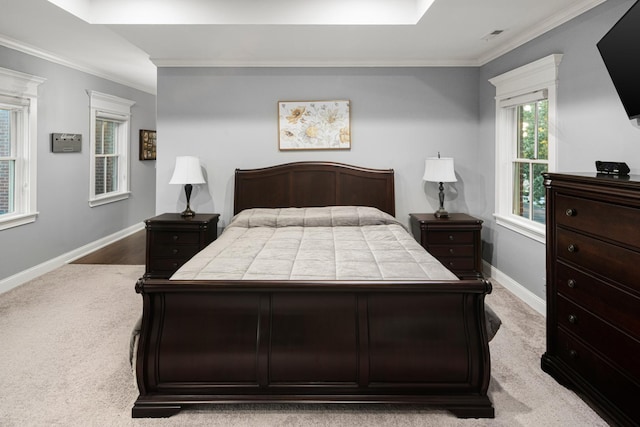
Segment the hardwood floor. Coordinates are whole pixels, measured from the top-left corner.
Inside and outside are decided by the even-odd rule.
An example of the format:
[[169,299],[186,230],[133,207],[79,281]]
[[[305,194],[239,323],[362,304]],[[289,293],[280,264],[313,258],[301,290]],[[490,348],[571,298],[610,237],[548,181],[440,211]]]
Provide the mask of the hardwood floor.
[[145,265],[145,259],[146,235],[146,230],[142,230],[133,234],[74,261],[73,264],[109,264],[132,265]]

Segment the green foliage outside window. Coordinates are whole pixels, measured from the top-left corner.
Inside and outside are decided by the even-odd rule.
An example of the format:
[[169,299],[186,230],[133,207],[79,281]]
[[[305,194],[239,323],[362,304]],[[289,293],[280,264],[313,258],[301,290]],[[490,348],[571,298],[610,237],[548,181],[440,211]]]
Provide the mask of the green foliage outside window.
[[517,150],[515,162],[514,214],[525,217],[537,222],[544,223],[545,219],[544,211],[545,205],[545,189],[541,173],[548,170],[548,100],[542,100],[522,105],[517,107]]

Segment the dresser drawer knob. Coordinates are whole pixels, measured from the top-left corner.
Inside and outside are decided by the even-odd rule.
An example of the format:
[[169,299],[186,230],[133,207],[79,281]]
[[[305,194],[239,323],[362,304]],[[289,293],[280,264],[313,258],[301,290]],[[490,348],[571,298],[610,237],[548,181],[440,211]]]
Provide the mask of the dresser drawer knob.
[[576,315],[571,314],[571,315],[568,316],[568,319],[569,323],[574,324],[576,324],[578,319]]
[[578,247],[574,244],[569,244],[567,248],[568,252],[573,253],[577,252],[578,251]]
[[450,248],[449,251],[450,254],[454,254],[455,251],[454,248]]
[[568,287],[573,289],[574,288],[575,288],[577,283],[576,280],[572,279],[569,279],[567,282]]
[[572,350],[569,351],[569,355],[573,360],[574,358],[574,360],[578,358],[578,353],[577,351],[572,349]]
[[449,235],[448,237],[450,241],[453,241],[454,240],[454,236],[453,235]]
[[577,212],[575,209],[571,208],[570,208],[566,210],[566,216],[573,217],[571,216],[576,216]]
[[179,237],[178,235],[173,235],[172,238],[174,241],[177,241]]
[[174,255],[178,253],[179,252],[178,249],[174,248],[173,250],[172,248],[172,252]]

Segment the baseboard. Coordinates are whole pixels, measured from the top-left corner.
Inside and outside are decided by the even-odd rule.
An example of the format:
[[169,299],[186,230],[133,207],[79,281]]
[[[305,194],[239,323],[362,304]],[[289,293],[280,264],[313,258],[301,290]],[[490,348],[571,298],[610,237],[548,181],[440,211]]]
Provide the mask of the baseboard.
[[94,251],[144,229],[144,223],[139,223],[132,226],[95,241],[30,268],[0,281],[0,293],[6,292],[20,285],[82,257]]
[[500,284],[538,313],[546,317],[546,301],[533,293],[528,289],[485,261],[483,261],[484,265],[483,266],[485,274],[489,270],[491,278],[495,278]]

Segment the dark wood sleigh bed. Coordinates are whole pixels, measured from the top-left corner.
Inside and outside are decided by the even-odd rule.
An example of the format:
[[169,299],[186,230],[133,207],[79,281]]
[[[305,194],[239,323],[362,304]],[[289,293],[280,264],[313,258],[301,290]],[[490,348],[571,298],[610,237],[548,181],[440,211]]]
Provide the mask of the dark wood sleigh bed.
[[[490,357],[484,311],[484,298],[491,290],[490,282],[483,280],[436,281],[312,281],[218,280],[194,281],[141,278],[135,286],[143,299],[143,315],[136,360],[136,377],[140,394],[132,410],[133,417],[153,417],[170,416],[186,405],[206,403],[288,402],[293,403],[386,403],[420,405],[448,410],[460,417],[494,417],[494,409],[487,393],[490,377]],[[253,170],[236,170],[234,213],[253,207],[290,207],[352,205],[373,206],[394,216],[394,176],[392,170],[375,170],[334,163],[301,162]]]

